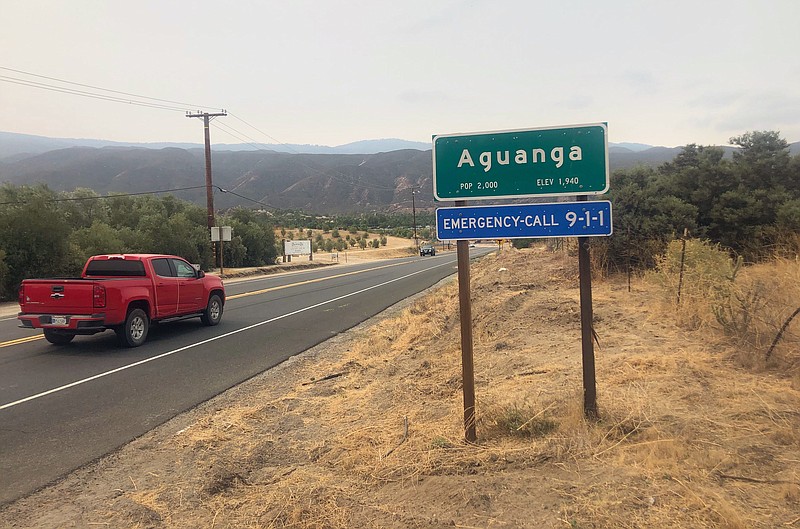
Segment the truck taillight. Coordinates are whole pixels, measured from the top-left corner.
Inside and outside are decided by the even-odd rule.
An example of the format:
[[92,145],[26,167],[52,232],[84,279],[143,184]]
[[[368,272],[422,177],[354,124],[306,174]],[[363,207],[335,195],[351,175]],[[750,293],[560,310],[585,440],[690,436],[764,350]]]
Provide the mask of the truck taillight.
[[18,300],[21,307],[24,303],[25,299],[24,290],[24,286],[20,285],[18,293]]
[[100,285],[93,285],[93,308],[104,308],[106,304],[106,290],[104,286]]

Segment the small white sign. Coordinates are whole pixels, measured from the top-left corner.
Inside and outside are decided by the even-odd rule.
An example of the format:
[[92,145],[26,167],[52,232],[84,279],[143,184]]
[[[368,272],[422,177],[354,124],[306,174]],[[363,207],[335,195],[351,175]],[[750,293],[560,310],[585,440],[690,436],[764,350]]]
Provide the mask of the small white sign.
[[311,255],[311,240],[285,240],[284,243],[284,255]]
[[224,241],[231,241],[232,233],[232,228],[229,226],[224,226],[220,227],[210,227],[211,235],[211,242]]

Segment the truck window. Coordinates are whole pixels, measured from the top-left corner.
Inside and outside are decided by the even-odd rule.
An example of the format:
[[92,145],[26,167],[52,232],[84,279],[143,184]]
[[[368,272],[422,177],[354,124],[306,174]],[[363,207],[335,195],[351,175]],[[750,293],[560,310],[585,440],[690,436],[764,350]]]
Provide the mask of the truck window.
[[138,260],[110,259],[106,260],[91,260],[87,266],[85,276],[105,276],[122,277],[127,276],[142,277],[146,276],[144,266],[142,262]]
[[184,261],[176,259],[172,259],[172,261],[177,273],[177,277],[188,278],[192,278],[196,277],[196,272],[194,268],[189,264]]
[[169,260],[165,258],[158,259],[153,259],[152,264],[155,272],[158,276],[165,277],[173,277],[174,275],[171,269],[169,264]]

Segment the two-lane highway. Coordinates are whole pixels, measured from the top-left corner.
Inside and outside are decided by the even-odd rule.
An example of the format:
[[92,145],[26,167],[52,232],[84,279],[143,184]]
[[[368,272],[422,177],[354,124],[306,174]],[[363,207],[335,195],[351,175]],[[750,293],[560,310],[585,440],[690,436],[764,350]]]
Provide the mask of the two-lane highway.
[[[226,285],[227,299],[221,324],[205,328],[197,319],[152,326],[147,342],[137,349],[120,348],[112,331],[88,337],[78,337],[67,346],[54,346],[28,331],[16,328],[16,320],[0,319],[0,504],[12,501],[111,451],[182,412],[259,373],[363,321],[403,299],[423,290],[456,271],[454,252],[434,257],[401,259],[356,265],[327,267],[236,282]],[[481,255],[489,250],[478,249],[473,255]]]

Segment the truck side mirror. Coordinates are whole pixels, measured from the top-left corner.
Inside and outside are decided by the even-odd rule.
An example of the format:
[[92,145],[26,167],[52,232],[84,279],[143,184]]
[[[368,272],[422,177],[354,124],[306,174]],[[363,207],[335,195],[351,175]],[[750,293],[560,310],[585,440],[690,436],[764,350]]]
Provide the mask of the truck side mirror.
[[198,270],[197,273],[197,277],[199,278],[203,278],[205,276],[205,272],[202,270]]

